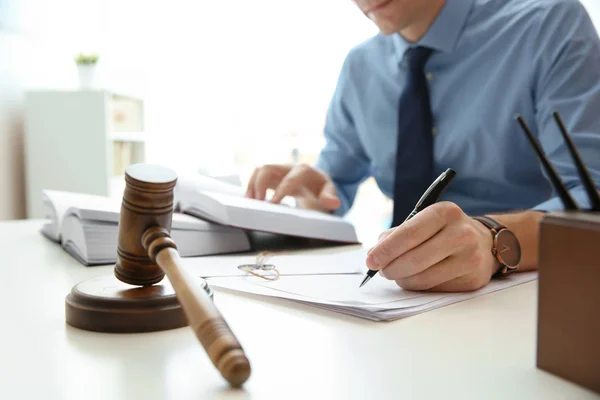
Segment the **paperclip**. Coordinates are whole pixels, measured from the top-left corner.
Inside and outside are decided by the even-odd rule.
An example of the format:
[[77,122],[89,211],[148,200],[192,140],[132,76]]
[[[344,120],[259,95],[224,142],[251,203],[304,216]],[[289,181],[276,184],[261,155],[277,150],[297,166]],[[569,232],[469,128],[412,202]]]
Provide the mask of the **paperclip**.
[[[245,264],[237,266],[239,267],[237,268],[250,274],[261,278],[267,280],[273,281],[279,279],[280,274],[275,265],[271,264]],[[276,275],[268,275],[255,272],[258,271],[273,271]]]

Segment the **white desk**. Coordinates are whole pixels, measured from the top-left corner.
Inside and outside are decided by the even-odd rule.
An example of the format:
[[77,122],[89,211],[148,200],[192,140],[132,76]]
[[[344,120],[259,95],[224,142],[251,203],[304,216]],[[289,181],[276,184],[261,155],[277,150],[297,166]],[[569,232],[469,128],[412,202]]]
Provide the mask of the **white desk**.
[[530,283],[391,323],[371,322],[285,301],[216,291],[215,301],[243,345],[252,364],[253,373],[243,390],[231,391],[211,363],[189,328],[146,334],[100,334],[75,329],[64,323],[64,299],[74,284],[85,279],[112,273],[112,267],[84,267],[38,233],[40,221],[0,222],[2,324],[0,330],[0,399],[167,399],[355,399],[591,399],[600,397],[535,368],[536,283]]

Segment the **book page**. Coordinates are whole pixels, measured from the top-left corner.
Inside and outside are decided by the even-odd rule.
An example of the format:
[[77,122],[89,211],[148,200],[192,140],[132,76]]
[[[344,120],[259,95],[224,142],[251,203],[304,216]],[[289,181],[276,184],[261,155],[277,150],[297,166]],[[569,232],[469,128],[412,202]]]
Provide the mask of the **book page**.
[[214,222],[238,228],[300,237],[349,243],[357,243],[358,241],[355,229],[351,222],[341,217],[313,210],[302,209],[279,204],[275,204],[265,201],[205,191],[197,191],[193,192],[180,192],[179,207],[181,211]]
[[122,200],[119,198],[114,198],[99,196],[89,196],[78,199],[73,199],[69,207],[66,212],[66,215],[74,215],[82,219],[86,219],[93,220],[118,223],[119,219],[121,204]]
[[[63,233],[63,221],[67,215],[72,215],[83,220],[88,220],[113,223],[118,224],[120,217],[122,198],[91,195],[87,194],[48,190],[44,192],[44,201],[48,204],[47,208],[55,210],[56,216],[49,216],[53,220],[51,224],[44,225],[44,233],[57,241]],[[232,228],[226,227],[208,222],[189,215],[174,212],[171,226],[172,230],[186,230],[220,232],[232,232]]]
[[295,216],[305,219],[308,218],[315,220],[328,221],[342,221],[341,217],[336,216],[313,210],[292,207],[285,204],[275,204],[268,201],[259,200],[242,197],[237,197],[219,193],[209,192],[204,192],[203,194],[211,197],[223,204],[232,207],[257,211]]
[[105,209],[112,206],[108,205],[119,201],[119,199],[114,199],[106,197],[87,194],[52,190],[43,190],[44,201],[50,202],[56,213],[56,222],[59,227],[61,225],[65,215],[70,208],[92,208],[100,207],[100,209]]
[[[200,192],[204,192],[228,195],[240,198],[244,198],[245,196],[246,188],[203,175],[197,174],[196,175],[179,177],[175,189],[175,197],[177,202],[180,194],[187,199],[189,193]],[[296,200],[290,196],[286,196],[281,200],[281,204],[293,207],[296,205]],[[267,202],[271,198],[274,192],[272,189],[268,189],[266,195]]]
[[213,178],[197,174],[198,175],[179,177],[175,189],[175,198],[181,192],[207,191],[241,197],[245,193],[243,188],[229,183],[223,182]]

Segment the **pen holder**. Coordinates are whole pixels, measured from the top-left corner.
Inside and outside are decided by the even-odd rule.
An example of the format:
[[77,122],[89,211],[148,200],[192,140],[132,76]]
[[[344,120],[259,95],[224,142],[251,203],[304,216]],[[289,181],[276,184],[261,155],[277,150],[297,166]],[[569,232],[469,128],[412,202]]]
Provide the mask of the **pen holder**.
[[537,364],[539,368],[599,393],[600,393],[600,258],[598,254],[600,247],[600,213],[574,212],[550,212],[542,219],[540,232],[538,318],[537,347]]

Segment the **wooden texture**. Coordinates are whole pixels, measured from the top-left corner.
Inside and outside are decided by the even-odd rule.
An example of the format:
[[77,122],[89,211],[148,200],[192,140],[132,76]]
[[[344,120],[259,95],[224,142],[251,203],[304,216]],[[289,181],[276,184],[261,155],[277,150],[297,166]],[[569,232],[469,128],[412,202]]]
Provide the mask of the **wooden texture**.
[[239,342],[200,284],[200,279],[190,274],[182,266],[180,257],[166,230],[155,227],[147,230],[143,238],[143,243],[151,257],[161,267],[168,277],[186,314],[190,326],[206,351],[211,360],[227,381],[234,386],[240,386],[249,378],[251,370],[249,362]]
[[120,215],[117,256],[117,263],[115,267],[115,274],[119,280],[134,285],[151,285],[163,280],[164,274],[160,267],[150,259],[141,242],[142,235],[147,228],[153,226],[162,227],[170,233],[173,208],[173,190],[176,183],[176,175],[167,169],[157,166],[140,164],[128,167],[125,176],[126,187],[125,187]]
[[540,234],[537,364],[540,368],[585,387],[600,393],[600,258],[597,253],[600,242],[600,214],[573,212],[550,213],[542,220]]
[[179,328],[187,325],[187,320],[170,283],[166,281],[156,285],[143,287],[129,285],[117,280],[113,275],[109,275],[84,281],[76,285],[66,299],[65,310],[66,321],[69,325],[82,329],[99,332],[122,333],[147,332]]
[[198,278],[187,273],[182,266],[175,244],[169,236],[173,209],[173,191],[176,181],[176,175],[169,170],[158,166],[140,164],[128,167],[126,171],[126,188],[124,193],[119,225],[118,248],[118,261],[115,267],[115,274],[118,279],[129,284],[149,286],[159,282],[167,274],[191,327],[213,363],[227,381],[233,386],[241,386],[250,376],[250,364],[239,342],[213,303],[206,290],[206,283]]

